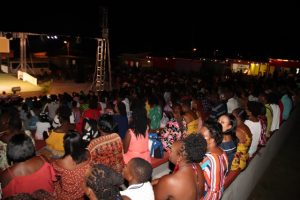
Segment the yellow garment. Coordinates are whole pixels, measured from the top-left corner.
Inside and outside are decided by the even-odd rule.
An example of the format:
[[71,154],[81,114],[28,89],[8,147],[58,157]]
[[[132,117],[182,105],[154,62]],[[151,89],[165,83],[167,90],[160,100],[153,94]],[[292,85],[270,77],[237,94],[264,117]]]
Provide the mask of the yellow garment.
[[150,106],[147,100],[146,103],[145,108],[147,112],[147,117],[150,111]]
[[193,133],[197,133],[198,131],[198,126],[199,120],[197,119],[195,120],[194,120],[187,124],[187,135],[189,135]]
[[265,115],[267,119],[267,125],[266,136],[269,137],[270,137],[270,132],[273,119],[273,115],[271,106],[267,104],[265,105],[266,109],[266,113]]
[[247,161],[249,157],[249,155],[248,151],[250,147],[252,139],[247,133],[246,135],[246,139],[245,143],[238,143],[237,146],[237,150],[235,154],[234,158],[231,165],[231,170],[235,171],[236,170],[240,169],[241,170],[245,169],[246,165],[247,165]]
[[57,151],[64,152],[64,150],[63,139],[65,134],[64,133],[60,133],[52,131],[49,136],[46,140],[46,143],[49,148],[54,150]]

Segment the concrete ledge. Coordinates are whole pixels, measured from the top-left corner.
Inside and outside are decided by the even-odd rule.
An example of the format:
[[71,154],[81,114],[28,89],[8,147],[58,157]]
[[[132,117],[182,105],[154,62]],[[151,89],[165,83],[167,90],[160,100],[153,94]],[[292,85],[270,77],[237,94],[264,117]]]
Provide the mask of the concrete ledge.
[[151,164],[153,168],[152,179],[159,178],[164,175],[167,174],[169,174],[170,171],[169,166],[169,155],[166,151],[164,154],[164,157],[161,159],[155,158],[151,158]]
[[250,162],[246,169],[237,176],[237,177],[225,191],[223,195],[222,200],[236,200],[247,199],[258,182],[270,163],[273,158],[277,154],[283,143],[287,137],[293,131],[293,123],[295,123],[298,117],[300,108],[294,110],[290,117],[286,122],[282,124],[279,130],[275,132],[273,136],[269,140],[266,146],[260,149],[256,155]]

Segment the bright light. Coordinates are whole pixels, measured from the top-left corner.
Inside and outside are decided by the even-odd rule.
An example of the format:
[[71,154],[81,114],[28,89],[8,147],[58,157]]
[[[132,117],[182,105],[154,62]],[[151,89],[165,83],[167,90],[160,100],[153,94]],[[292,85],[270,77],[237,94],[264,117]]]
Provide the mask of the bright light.
[[300,69],[298,67],[296,70],[296,74],[299,74]]
[[195,48],[193,48],[193,52],[197,51],[197,49]]
[[58,38],[55,34],[54,39],[58,39]]
[[47,39],[50,39],[50,36],[47,36]]
[[147,63],[150,63],[152,61],[148,60],[147,59]]
[[67,44],[67,41],[65,39],[64,44]]

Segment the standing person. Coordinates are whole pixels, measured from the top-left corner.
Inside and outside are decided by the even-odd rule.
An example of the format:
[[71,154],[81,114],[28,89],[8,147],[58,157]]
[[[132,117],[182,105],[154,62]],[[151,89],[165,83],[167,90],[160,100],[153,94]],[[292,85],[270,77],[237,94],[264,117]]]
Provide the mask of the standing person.
[[154,200],[154,195],[153,188],[150,182],[149,182],[151,178],[152,172],[152,167],[150,163],[145,160],[141,158],[132,158],[126,166],[123,171],[123,175],[126,180],[128,181],[129,185],[129,187],[125,190],[120,192],[123,198],[123,200],[141,200],[139,199],[148,200]]
[[180,200],[197,200],[202,199],[204,192],[204,185],[205,179],[202,171],[199,165],[203,158],[205,154],[206,150],[206,142],[204,138],[199,134],[191,134],[181,141],[177,141],[173,143],[169,158],[172,163],[176,165],[174,170],[172,174],[163,176],[159,179],[152,181],[152,183],[154,186],[155,200],[165,200],[169,199]]
[[207,151],[205,157],[201,163],[201,167],[204,173],[205,181],[205,186],[204,199],[206,200],[217,199],[221,199],[223,192],[224,185],[225,179],[228,169],[228,160],[226,154],[219,146],[222,142],[223,138],[222,133],[222,126],[218,123],[213,122],[205,123],[201,129],[201,134],[205,139],[207,143]]
[[55,191],[54,195],[56,199],[66,200],[70,200],[79,199],[83,198],[85,190],[84,186],[85,178],[84,180],[86,174],[90,168],[90,163],[91,159],[89,153],[84,147],[82,139],[79,133],[75,132],[68,132],[64,137],[64,142],[65,155],[60,159],[54,161],[53,166],[56,173],[59,178],[57,182],[55,182]]
[[36,156],[35,147],[33,143],[31,138],[25,134],[20,133],[13,136],[8,143],[7,148],[7,154],[8,162],[13,165],[4,171],[0,173],[0,180],[4,198],[15,195],[21,193],[28,193],[30,194],[39,189],[43,189],[50,193],[54,191],[53,181],[55,181],[55,173],[52,166],[41,156]]
[[132,110],[133,111],[132,116],[132,122],[131,127],[127,132],[123,141],[124,153],[124,158],[125,164],[129,162],[129,160],[130,160],[135,157],[139,157],[144,159],[151,163],[150,154],[148,146],[149,140],[148,136],[147,117],[145,106],[143,102],[136,102]]

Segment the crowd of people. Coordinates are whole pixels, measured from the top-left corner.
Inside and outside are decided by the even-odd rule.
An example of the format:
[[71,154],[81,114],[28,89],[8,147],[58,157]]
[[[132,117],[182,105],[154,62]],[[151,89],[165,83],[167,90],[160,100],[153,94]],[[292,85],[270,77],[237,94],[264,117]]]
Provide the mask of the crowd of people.
[[[135,199],[187,199],[191,200],[206,199],[221,199],[223,192],[248,164],[261,148],[268,144],[268,140],[288,118],[295,105],[299,103],[299,90],[293,76],[274,80],[270,77],[250,77],[240,74],[234,74],[229,77],[202,77],[197,74],[192,75],[149,71],[136,71],[130,74],[121,72],[118,76],[118,86],[113,90],[96,93],[92,91],[27,98],[10,98],[6,95],[0,96],[0,179],[3,199],[18,199],[25,195],[29,199]],[[171,173],[157,179],[152,179],[153,168],[151,162],[149,134],[156,132],[173,167]],[[38,148],[38,143],[43,145]]]

